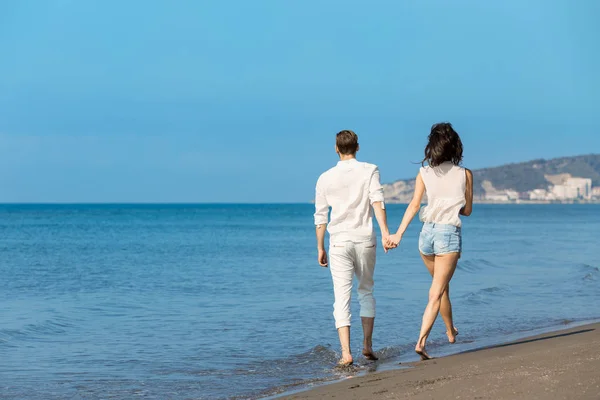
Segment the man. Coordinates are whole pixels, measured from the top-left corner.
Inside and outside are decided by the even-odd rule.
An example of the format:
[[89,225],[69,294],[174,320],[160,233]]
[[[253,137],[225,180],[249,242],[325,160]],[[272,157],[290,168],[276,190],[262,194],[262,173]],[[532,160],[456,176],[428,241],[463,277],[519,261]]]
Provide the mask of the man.
[[[315,212],[314,216],[318,248],[318,261],[321,266],[327,267],[328,259],[324,241],[326,229],[330,234],[329,263],[333,281],[335,302],[333,313],[340,340],[342,351],[341,366],[350,366],[353,362],[350,346],[350,328],[351,322],[350,303],[354,274],[359,279],[358,292],[364,336],[363,355],[370,360],[377,360],[372,348],[372,338],[375,314],[375,300],[373,296],[373,276],[376,258],[376,237],[373,224],[373,212],[376,216],[382,235],[382,241],[385,251],[389,234],[385,209],[383,192],[377,165],[356,161],[356,154],[359,149],[358,138],[354,131],[344,130],[337,134],[335,150],[340,159],[336,166],[328,170],[319,177],[316,187]],[[332,220],[328,221],[329,206]]]

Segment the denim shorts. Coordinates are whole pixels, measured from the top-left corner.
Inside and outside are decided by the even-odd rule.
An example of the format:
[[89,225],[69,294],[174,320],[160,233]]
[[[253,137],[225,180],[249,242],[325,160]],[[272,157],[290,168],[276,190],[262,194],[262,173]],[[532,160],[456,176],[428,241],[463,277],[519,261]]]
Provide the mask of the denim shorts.
[[420,234],[419,241],[419,251],[424,255],[430,256],[433,255],[441,255],[453,253],[461,253],[462,249],[462,243],[461,228],[453,225],[429,223],[425,223]]

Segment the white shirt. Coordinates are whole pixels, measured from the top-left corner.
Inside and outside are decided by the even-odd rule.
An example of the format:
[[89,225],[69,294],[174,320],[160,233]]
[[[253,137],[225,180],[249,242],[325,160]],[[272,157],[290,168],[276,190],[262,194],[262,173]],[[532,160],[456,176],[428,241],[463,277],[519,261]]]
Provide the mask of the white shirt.
[[314,220],[316,225],[327,224],[329,207],[331,207],[331,219],[328,225],[328,231],[330,235],[330,243],[350,241],[355,242],[375,242],[376,238],[372,219],[373,217],[372,203],[384,201],[383,189],[381,184],[379,171],[376,165],[363,162],[359,162],[355,159],[338,162],[336,166],[328,170],[319,177],[316,187],[315,209]]
[[436,167],[427,166],[420,169],[420,175],[424,182],[427,195],[428,203],[420,212],[420,218],[423,223],[436,223],[453,225],[459,227],[461,226],[460,211],[466,204],[465,192],[466,188],[466,172],[464,168],[455,165],[450,162],[446,162]]

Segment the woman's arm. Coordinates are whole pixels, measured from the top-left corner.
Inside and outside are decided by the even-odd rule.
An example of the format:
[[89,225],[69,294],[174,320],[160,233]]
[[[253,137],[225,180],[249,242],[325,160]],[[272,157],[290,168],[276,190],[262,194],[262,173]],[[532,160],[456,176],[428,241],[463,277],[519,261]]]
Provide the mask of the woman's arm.
[[465,195],[466,203],[464,207],[460,210],[460,214],[464,216],[470,216],[472,212],[473,198],[473,175],[471,171],[465,168],[466,178],[466,186]]
[[425,190],[425,186],[422,178],[419,172],[416,178],[415,189],[412,200],[409,204],[405,212],[401,223],[396,234],[390,236],[390,243],[396,246],[400,243],[403,235],[416,214],[418,213],[421,207],[421,203]]

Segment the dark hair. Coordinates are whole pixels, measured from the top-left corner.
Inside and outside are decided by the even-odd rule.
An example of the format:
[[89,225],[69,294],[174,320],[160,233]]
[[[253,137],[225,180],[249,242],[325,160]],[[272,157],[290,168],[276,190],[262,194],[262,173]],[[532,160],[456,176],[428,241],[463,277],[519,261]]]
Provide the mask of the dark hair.
[[355,154],[358,149],[358,137],[353,131],[349,130],[343,130],[336,134],[336,145],[338,150],[340,154],[344,155],[348,155]]
[[428,143],[424,152],[424,158],[422,161],[422,166],[427,162],[432,167],[438,166],[445,162],[450,162],[457,166],[461,163],[463,156],[463,146],[459,136],[450,123],[437,123],[432,126],[428,139]]

